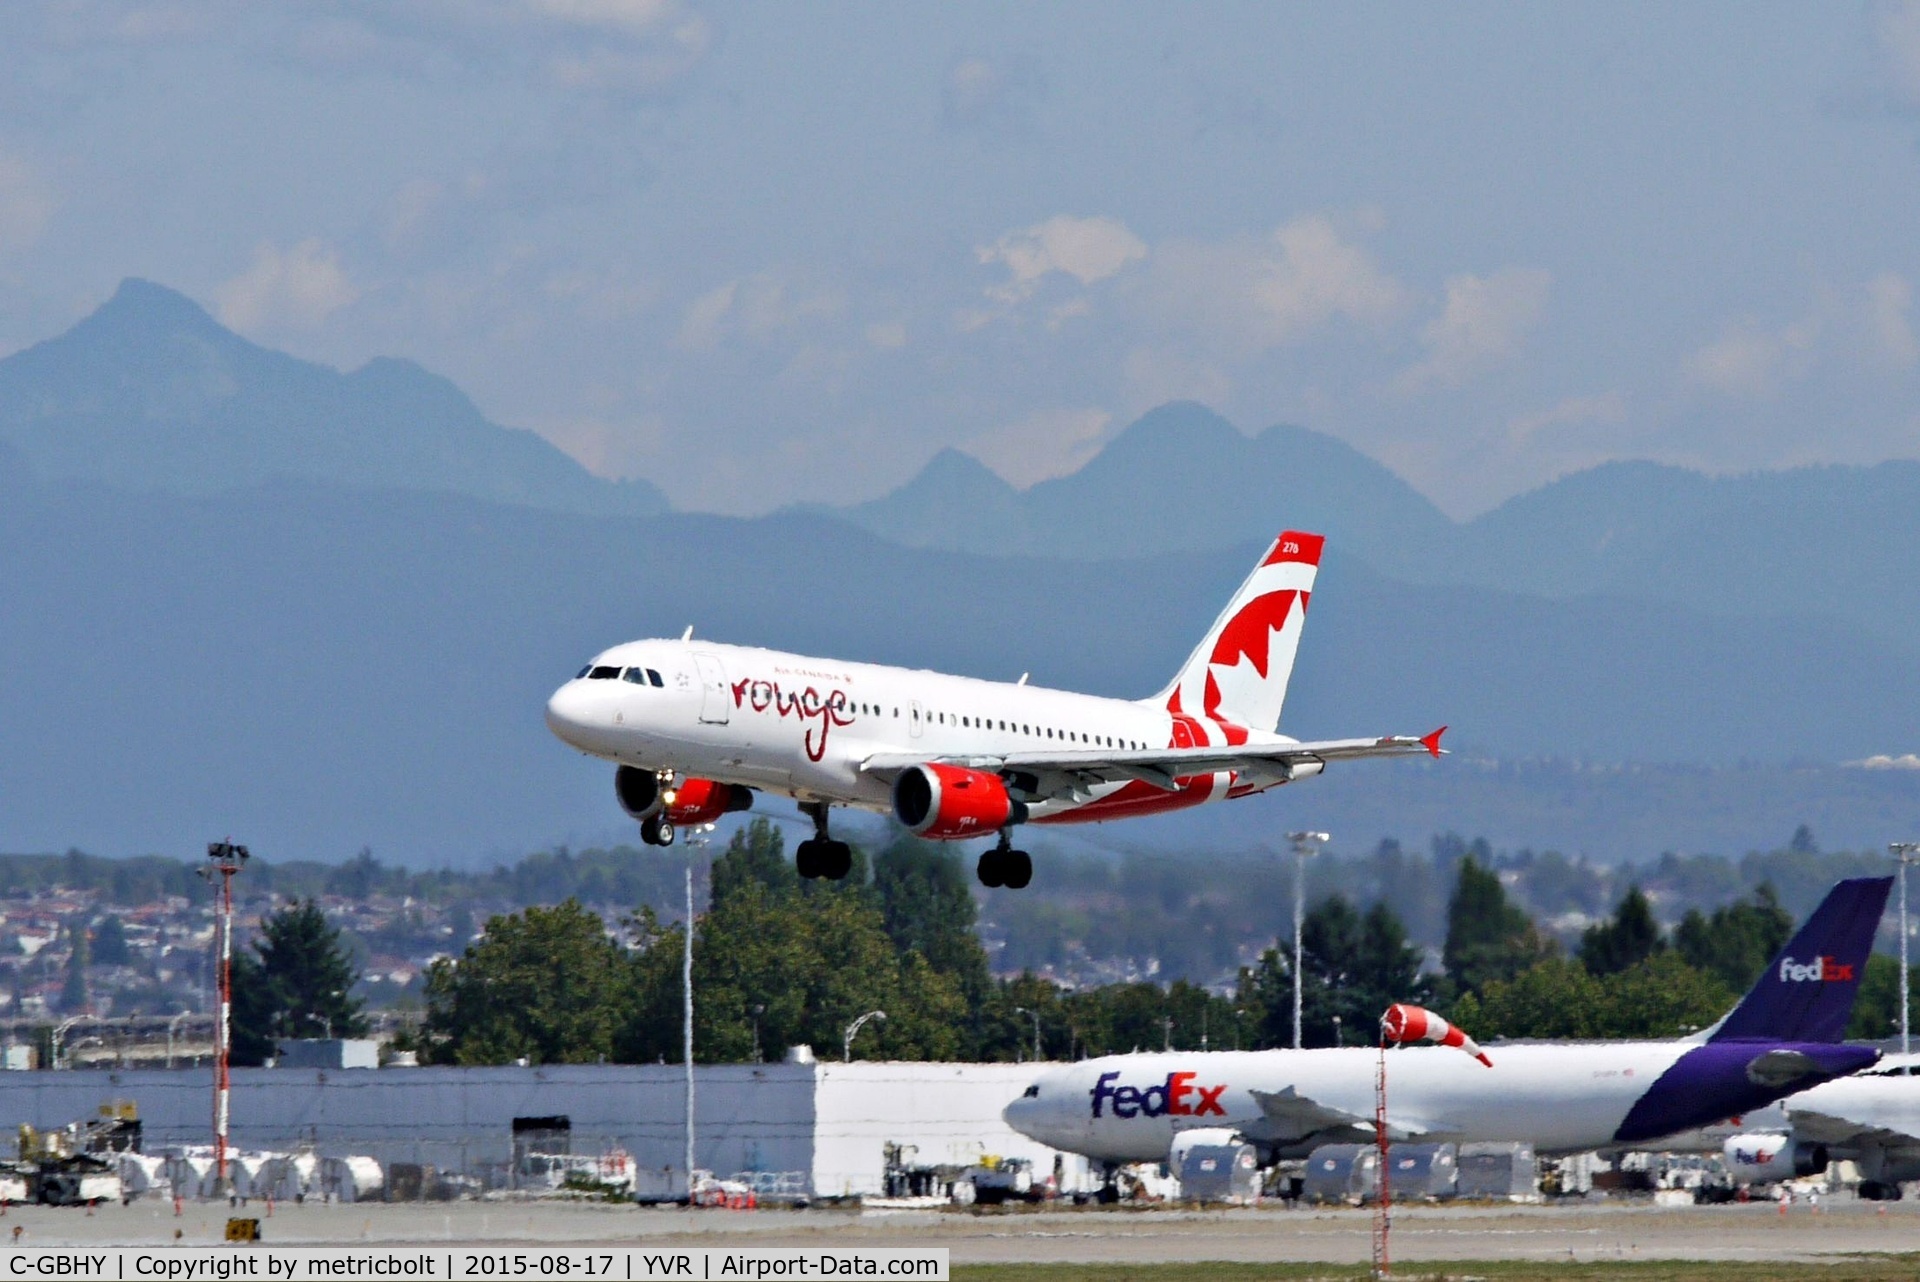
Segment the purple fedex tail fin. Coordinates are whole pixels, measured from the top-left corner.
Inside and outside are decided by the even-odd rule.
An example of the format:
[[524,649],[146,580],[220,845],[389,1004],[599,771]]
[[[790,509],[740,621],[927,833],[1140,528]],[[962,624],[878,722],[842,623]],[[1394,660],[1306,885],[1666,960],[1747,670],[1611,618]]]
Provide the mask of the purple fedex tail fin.
[[1838,882],[1733,1011],[1711,1033],[1707,1041],[1841,1042],[1893,881],[1892,877],[1851,879]]

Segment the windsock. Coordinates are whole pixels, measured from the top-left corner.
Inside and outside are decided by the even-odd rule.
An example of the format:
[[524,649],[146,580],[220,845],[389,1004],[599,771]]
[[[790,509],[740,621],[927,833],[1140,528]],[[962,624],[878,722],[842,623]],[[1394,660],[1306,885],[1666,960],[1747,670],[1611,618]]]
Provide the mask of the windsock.
[[1381,1021],[1383,1040],[1393,1043],[1404,1043],[1424,1040],[1461,1049],[1488,1067],[1492,1067],[1492,1062],[1476,1043],[1462,1031],[1434,1013],[1416,1005],[1396,1003],[1387,1010]]

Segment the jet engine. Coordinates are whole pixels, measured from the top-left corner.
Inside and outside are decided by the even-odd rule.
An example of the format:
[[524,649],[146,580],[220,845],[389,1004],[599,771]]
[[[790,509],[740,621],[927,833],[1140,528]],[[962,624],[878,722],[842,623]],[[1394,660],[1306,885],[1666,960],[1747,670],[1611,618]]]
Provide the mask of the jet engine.
[[623,765],[615,771],[614,782],[616,796],[621,807],[633,819],[644,822],[659,812],[663,806],[659,777],[654,771]]
[[707,779],[692,778],[682,780],[663,794],[665,801],[662,813],[669,822],[681,826],[695,826],[712,822],[724,814],[747,810],[752,806],[753,796],[751,789],[741,785],[718,783]]
[[1795,1140],[1791,1136],[1775,1134],[1742,1134],[1726,1139],[1723,1148],[1723,1159],[1729,1176],[1738,1184],[1770,1183],[1820,1174],[1828,1170],[1829,1154],[1825,1145]]
[[999,775],[941,763],[922,763],[901,772],[892,788],[892,807],[895,818],[914,835],[933,840],[959,840],[992,833],[1010,824],[1027,820],[1027,805],[1012,798]]

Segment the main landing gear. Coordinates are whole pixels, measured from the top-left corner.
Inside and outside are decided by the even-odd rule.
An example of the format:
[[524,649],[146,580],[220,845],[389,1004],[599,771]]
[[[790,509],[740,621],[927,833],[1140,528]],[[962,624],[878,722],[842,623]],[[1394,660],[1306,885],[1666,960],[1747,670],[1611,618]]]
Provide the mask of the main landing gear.
[[824,802],[805,802],[799,807],[815,824],[815,837],[800,842],[795,851],[796,870],[803,879],[823,878],[834,881],[843,880],[852,868],[852,853],[849,844],[831,838],[828,829],[828,805]]
[[642,821],[640,830],[643,842],[648,845],[660,847],[669,847],[674,844],[676,837],[676,826],[662,814],[656,814]]
[[1011,889],[1023,889],[1030,883],[1032,875],[1032,861],[1027,852],[1011,848],[1010,829],[1002,829],[997,844],[981,854],[977,867],[977,875],[980,882],[990,888],[1005,887]]

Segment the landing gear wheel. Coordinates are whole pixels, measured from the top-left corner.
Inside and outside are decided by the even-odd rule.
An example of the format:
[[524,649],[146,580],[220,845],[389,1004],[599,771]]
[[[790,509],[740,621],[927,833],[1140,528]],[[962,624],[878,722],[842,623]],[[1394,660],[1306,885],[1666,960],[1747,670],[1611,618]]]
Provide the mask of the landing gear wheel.
[[852,866],[852,849],[847,843],[839,841],[824,842],[820,863],[822,876],[832,881],[841,881],[850,873]]
[[676,833],[675,826],[661,815],[655,815],[642,822],[641,829],[642,840],[645,844],[661,847],[668,847],[674,844]]
[[1018,890],[1024,888],[1030,883],[1033,871],[1031,858],[1026,852],[1019,850],[1010,850],[1000,853],[1001,874],[1006,888]]
[[1005,874],[1002,858],[1002,852],[997,848],[991,848],[980,855],[977,866],[977,877],[984,886],[991,888],[997,888],[1005,884]]
[[821,876],[823,871],[820,847],[821,843],[813,838],[802,841],[796,848],[795,855],[796,870],[801,879],[812,880]]

